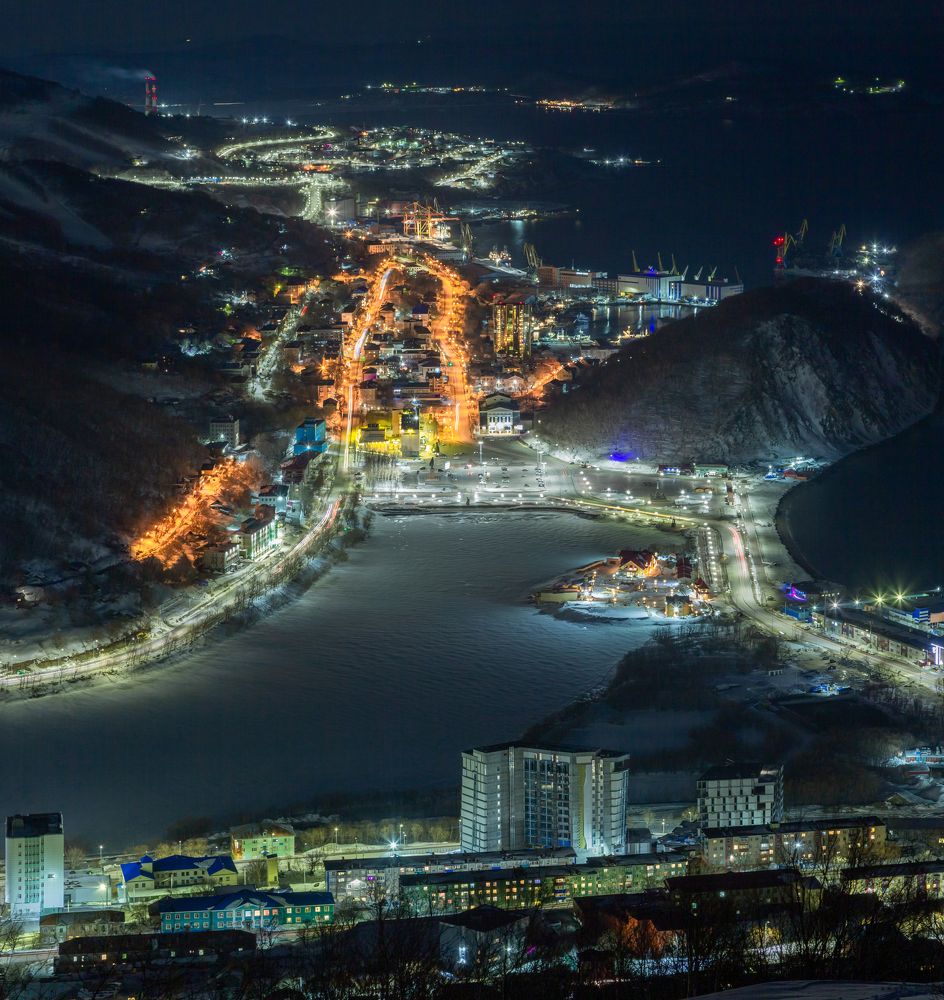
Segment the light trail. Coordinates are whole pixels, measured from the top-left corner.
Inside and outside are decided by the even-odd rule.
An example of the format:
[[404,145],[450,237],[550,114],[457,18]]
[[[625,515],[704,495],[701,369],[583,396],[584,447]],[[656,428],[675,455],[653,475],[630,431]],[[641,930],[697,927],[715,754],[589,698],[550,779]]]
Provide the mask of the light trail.
[[345,472],[350,470],[350,444],[353,431],[354,409],[354,395],[356,386],[359,382],[358,374],[360,367],[359,360],[386,293],[387,282],[394,269],[387,265],[380,280],[375,287],[361,317],[362,328],[355,342],[352,354],[352,369],[348,376],[347,397],[347,410],[342,459],[342,467]]

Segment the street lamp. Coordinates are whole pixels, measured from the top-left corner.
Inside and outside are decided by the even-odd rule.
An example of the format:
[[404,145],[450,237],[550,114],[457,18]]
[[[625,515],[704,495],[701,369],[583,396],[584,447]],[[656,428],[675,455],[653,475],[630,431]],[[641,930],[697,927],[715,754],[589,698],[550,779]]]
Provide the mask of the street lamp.
[[99,844],[100,863],[100,867],[103,871],[103,845]]
[[334,828],[335,840],[336,849],[338,847],[339,843],[338,837],[339,835],[339,829],[336,825]]
[[102,893],[102,907],[104,908],[107,904],[107,891],[108,887],[106,883],[103,882],[99,884],[98,888]]

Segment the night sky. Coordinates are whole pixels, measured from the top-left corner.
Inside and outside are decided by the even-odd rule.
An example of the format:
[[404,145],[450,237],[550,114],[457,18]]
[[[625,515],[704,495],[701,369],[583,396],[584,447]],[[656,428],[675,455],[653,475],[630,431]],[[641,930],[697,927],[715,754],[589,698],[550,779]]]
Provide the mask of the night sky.
[[355,4],[269,0],[150,0],[92,0],[86,3],[75,0],[16,0],[4,6],[4,31],[0,37],[0,57],[8,60],[53,53],[99,53],[130,54],[235,43],[265,35],[287,36],[299,42],[374,42],[460,32],[487,39],[513,30],[534,41],[544,31],[563,28],[581,36],[611,37],[613,32],[625,32],[627,60],[635,57],[651,32],[659,40],[687,47],[686,34],[694,24],[706,20],[723,26],[739,45],[775,48],[779,37],[792,45],[803,40],[813,50],[831,46],[863,48],[874,54],[905,51],[910,43],[920,49],[928,44],[927,28],[942,21],[940,4],[923,0],[898,5],[887,0],[722,0],[708,5],[701,0],[663,0],[657,3],[610,0],[527,3],[517,0],[482,5],[430,0],[363,0]]

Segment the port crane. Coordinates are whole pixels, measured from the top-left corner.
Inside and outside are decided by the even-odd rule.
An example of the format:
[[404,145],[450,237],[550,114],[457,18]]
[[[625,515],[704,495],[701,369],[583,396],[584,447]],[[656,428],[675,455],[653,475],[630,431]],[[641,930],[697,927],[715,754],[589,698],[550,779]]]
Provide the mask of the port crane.
[[538,270],[542,265],[542,260],[538,255],[535,246],[530,243],[526,243],[523,247],[524,255],[529,273],[537,274]]
[[432,205],[413,202],[405,208],[403,215],[403,234],[421,239],[437,239],[444,223],[459,221],[455,218],[445,215],[438,207],[436,203]]
[[465,254],[467,259],[471,259],[474,255],[474,239],[470,225],[466,222],[463,222],[460,227],[460,246]]
[[838,229],[832,233],[829,244],[829,252],[830,256],[837,258],[842,256],[842,250],[843,244],[846,234],[846,227],[843,222]]

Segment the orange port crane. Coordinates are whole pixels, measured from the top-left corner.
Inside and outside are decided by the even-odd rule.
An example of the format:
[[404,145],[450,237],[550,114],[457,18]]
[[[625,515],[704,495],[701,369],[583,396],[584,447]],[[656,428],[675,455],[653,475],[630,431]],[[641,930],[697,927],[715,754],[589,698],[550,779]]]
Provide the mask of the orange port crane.
[[455,217],[448,216],[439,210],[438,205],[431,205],[414,202],[405,208],[403,215],[403,235],[424,239],[437,239],[437,231],[443,223],[458,221]]

